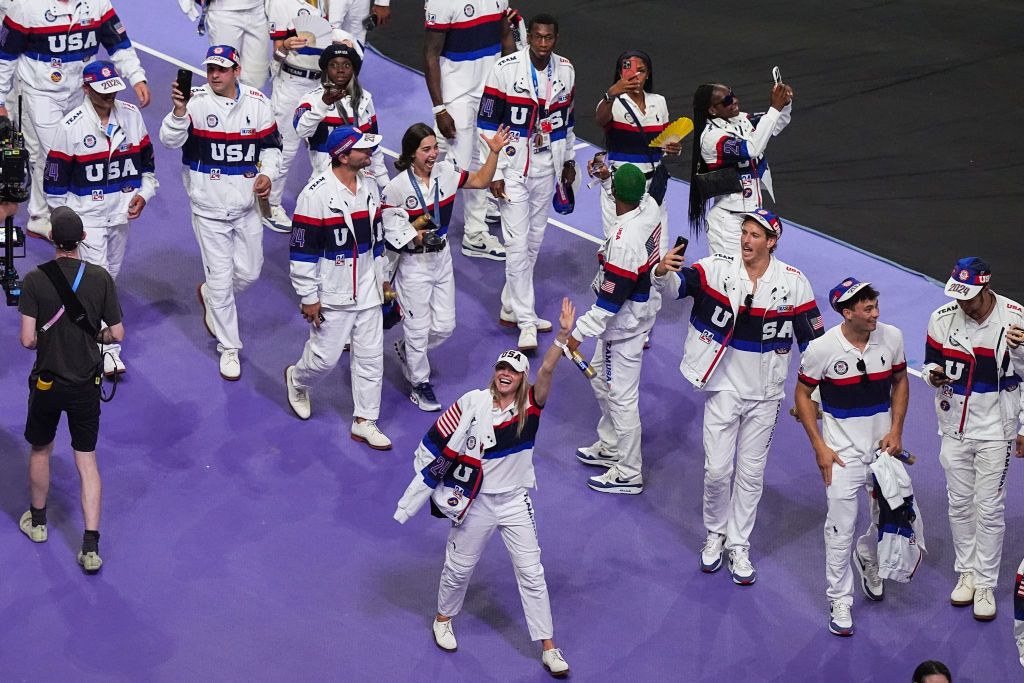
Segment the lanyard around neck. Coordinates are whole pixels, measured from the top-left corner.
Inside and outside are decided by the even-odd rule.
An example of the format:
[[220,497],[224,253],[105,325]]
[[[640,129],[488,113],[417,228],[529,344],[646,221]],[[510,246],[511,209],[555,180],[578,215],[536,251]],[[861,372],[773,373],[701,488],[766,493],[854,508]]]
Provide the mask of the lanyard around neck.
[[[540,108],[546,113],[546,110],[550,105],[553,83],[553,62],[550,56],[546,71],[547,80],[546,95],[544,99],[544,106]],[[538,101],[539,107],[541,98],[537,71],[531,60],[530,64],[534,93]],[[543,115],[538,118],[544,118]]]
[[[429,209],[425,201],[424,196],[419,187],[418,181],[411,167],[407,171],[410,181],[424,213],[428,213]],[[432,217],[434,224],[440,229],[440,220],[439,182],[434,182],[434,199]],[[430,181],[428,178],[428,188]]]

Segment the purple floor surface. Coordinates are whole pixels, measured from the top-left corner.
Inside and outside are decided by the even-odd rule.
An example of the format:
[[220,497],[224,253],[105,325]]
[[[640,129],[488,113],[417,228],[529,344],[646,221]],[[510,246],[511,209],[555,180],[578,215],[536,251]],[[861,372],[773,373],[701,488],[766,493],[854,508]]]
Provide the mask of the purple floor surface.
[[[160,192],[134,227],[127,262],[119,279],[128,336],[123,355],[130,371],[104,415],[99,451],[104,479],[103,571],[85,578],[73,561],[81,531],[77,481],[66,434],[59,435],[53,465],[49,543],[31,546],[15,525],[27,505],[24,385],[32,355],[17,346],[13,308],[0,347],[7,356],[0,439],[8,456],[0,463],[1,544],[9,557],[0,593],[0,679],[41,681],[260,680],[548,680],[525,626],[509,558],[496,539],[477,568],[463,614],[456,620],[459,653],[446,655],[435,647],[428,632],[443,555],[445,524],[423,513],[401,527],[390,516],[412,474],[411,451],[432,420],[411,404],[390,348],[401,328],[387,332],[382,426],[396,443],[392,452],[375,453],[347,438],[351,407],[347,360],[312,394],[314,417],[302,424],[287,407],[281,371],[299,356],[306,334],[287,276],[287,236],[266,232],[264,275],[239,301],[244,348],[242,381],[230,384],[218,378],[215,345],[203,328],[194,291],[202,272],[179,177],[179,155],[156,144]],[[913,470],[930,552],[911,585],[889,584],[884,603],[855,599],[856,636],[844,640],[828,634],[823,551],[824,490],[801,428],[787,416],[780,419],[751,550],[760,578],[751,588],[732,585],[726,571],[704,576],[697,568],[702,483],[701,398],[677,373],[688,306],[669,300],[655,330],[642,378],[646,491],[639,497],[602,496],[585,488],[591,470],[575,462],[573,449],[593,441],[598,412],[587,385],[570,363],[561,364],[537,444],[538,489],[534,497],[558,640],[578,681],[703,681],[727,680],[904,681],[923,658],[944,659],[962,681],[1007,681],[1021,677],[1011,635],[1013,571],[1023,550],[1019,466],[1009,472],[1008,528],[995,623],[981,624],[947,602],[955,578],[930,394],[915,377],[904,443],[920,457]],[[880,286],[884,319],[904,328],[911,365],[920,365],[926,316],[943,298],[932,282],[793,226],[785,232],[779,256],[806,271],[819,295],[848,273]],[[465,258],[456,254],[458,330],[433,356],[439,398],[446,403],[487,381],[492,359],[516,337],[495,325],[502,264]],[[539,259],[536,278],[540,313],[554,316],[563,293],[587,307],[596,245],[552,226]],[[373,55],[366,62],[364,83],[374,93],[386,146],[394,150],[405,127],[429,111],[421,78]],[[130,4],[124,18],[137,39],[197,64],[192,38],[175,36]],[[155,139],[175,67],[149,56],[143,58],[157,95],[145,118]],[[595,194],[583,192],[567,224],[592,235],[600,233]],[[49,256],[45,243],[32,241],[22,272]],[[668,201],[678,216],[685,210],[685,185],[673,183]],[[307,172],[304,159],[291,175],[287,196],[295,197]],[[178,32],[188,28],[171,6],[156,13]]]

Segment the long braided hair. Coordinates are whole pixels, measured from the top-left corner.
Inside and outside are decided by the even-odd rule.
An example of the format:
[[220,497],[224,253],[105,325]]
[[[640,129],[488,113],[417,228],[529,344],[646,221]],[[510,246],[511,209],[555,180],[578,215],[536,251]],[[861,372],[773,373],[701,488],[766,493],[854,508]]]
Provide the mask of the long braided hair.
[[701,147],[700,140],[707,123],[709,116],[708,112],[713,94],[718,84],[712,83],[706,83],[699,85],[694,94],[693,103],[694,140],[692,150],[688,217],[694,232],[707,232],[706,202],[698,190],[695,181],[695,175],[705,167],[701,157]]

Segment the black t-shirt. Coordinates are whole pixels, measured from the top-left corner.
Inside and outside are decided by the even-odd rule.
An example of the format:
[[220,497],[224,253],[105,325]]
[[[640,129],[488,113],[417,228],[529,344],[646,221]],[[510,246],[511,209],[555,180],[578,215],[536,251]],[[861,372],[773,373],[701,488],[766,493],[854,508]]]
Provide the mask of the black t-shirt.
[[[35,319],[38,337],[36,360],[32,370],[31,381],[35,380],[41,370],[48,371],[60,384],[80,384],[93,381],[102,358],[96,342],[65,313],[47,332],[39,329],[53,317],[62,305],[59,294],[47,275],[37,268],[25,275],[18,312]],[[90,321],[98,331],[102,321],[114,325],[121,322],[122,315],[113,280],[106,270],[93,264],[87,264],[76,293]],[[70,258],[61,258],[56,260],[69,284],[73,286],[81,261]]]

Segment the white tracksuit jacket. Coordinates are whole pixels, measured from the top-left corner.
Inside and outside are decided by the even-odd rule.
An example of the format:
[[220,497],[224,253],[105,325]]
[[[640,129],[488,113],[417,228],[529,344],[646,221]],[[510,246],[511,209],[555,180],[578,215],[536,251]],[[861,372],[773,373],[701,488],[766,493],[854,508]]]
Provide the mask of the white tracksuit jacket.
[[171,112],[164,118],[159,134],[161,142],[168,148],[182,148],[183,181],[191,201],[193,213],[205,217],[231,220],[255,209],[253,188],[257,175],[265,175],[272,179],[277,178],[281,149],[281,140],[269,102],[260,91],[240,83],[237,100],[215,95],[207,84],[193,89],[185,117],[178,118]]
[[119,125],[112,139],[108,138],[91,103],[87,99],[82,105],[68,114],[57,128],[44,172],[44,188],[49,206],[67,205],[81,217],[86,229],[120,225],[127,222],[128,205],[137,194],[149,202],[155,194],[158,184],[155,173],[154,152],[141,113],[135,105],[115,99],[111,120]]
[[[665,228],[661,223],[661,207],[646,193],[637,208],[617,218],[612,231],[598,252],[599,270],[592,284],[597,299],[592,308],[577,320],[575,334],[581,342],[583,337],[600,337],[606,340],[615,340],[629,338],[649,331],[653,326],[662,302],[662,295],[657,287],[652,286],[651,274],[661,257],[660,249],[661,233]],[[661,286],[667,285],[667,278],[661,278]]]
[[[12,80],[16,70],[24,94],[46,94],[62,100],[81,88],[83,67],[95,58],[102,44],[121,75],[133,86],[147,78],[135,50],[109,0],[77,0],[68,4],[53,0],[28,0],[11,5],[3,22],[3,30],[0,34],[0,104],[4,103],[12,85]],[[16,103],[5,103],[10,107],[16,107]]]
[[1006,342],[1006,330],[1012,323],[1024,328],[1024,308],[1015,301],[996,294],[996,304],[990,316],[984,346],[975,348],[968,333],[966,315],[956,301],[952,301],[933,312],[929,320],[922,377],[931,386],[930,369],[941,369],[953,380],[952,384],[937,388],[935,403],[940,435],[962,440],[969,429],[967,422],[969,404],[981,413],[1001,423],[1004,439],[1013,439],[1018,432],[1018,425],[1024,424],[1024,402],[1021,390],[1024,374],[1024,345],[1012,350]]
[[739,255],[716,254],[700,260],[692,267],[682,269],[682,279],[672,273],[665,274],[680,282],[679,297],[692,296],[694,300],[680,371],[697,389],[702,389],[727,355],[742,354],[740,362],[750,361],[756,375],[750,378],[765,387],[765,400],[782,399],[789,363],[789,354],[794,338],[802,352],[810,341],[823,333],[823,324],[810,283],[800,271],[773,257],[763,279],[774,283],[769,306],[754,310],[737,332],[736,322],[744,296],[740,283],[743,264]]
[[[352,125],[365,133],[378,134],[378,127],[372,95],[369,91],[363,89],[357,112],[353,116],[351,95],[347,95],[337,103],[327,106],[323,101],[323,87],[319,86],[303,96],[295,113],[294,126],[299,137],[307,140],[309,146],[313,177],[330,169],[330,159],[326,143],[331,132],[340,125]],[[371,155],[370,175],[374,176],[381,192],[389,181],[382,150],[378,145]]]
[[354,196],[330,170],[313,179],[299,195],[294,213],[290,250],[292,285],[304,304],[320,303],[332,307],[350,306],[359,309],[381,304],[386,265],[380,201],[376,183],[360,170]]
[[[575,160],[574,107],[575,83],[575,69],[569,60],[552,53],[550,58],[552,70],[550,103],[546,98],[547,92],[540,93],[540,99],[534,87],[529,50],[525,49],[502,58],[494,65],[486,82],[477,118],[477,128],[494,133],[501,124],[510,126],[512,139],[499,158],[494,180],[502,180],[509,176],[528,177],[530,172],[531,136],[540,110],[545,108],[552,123],[551,140],[551,153],[556,176],[560,173],[565,162]],[[481,140],[479,149],[481,164],[490,151]]]

